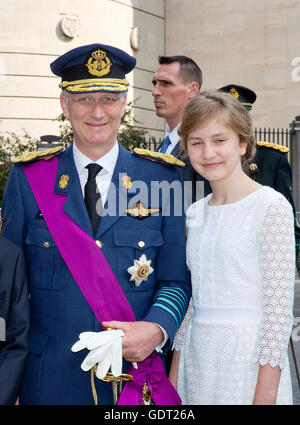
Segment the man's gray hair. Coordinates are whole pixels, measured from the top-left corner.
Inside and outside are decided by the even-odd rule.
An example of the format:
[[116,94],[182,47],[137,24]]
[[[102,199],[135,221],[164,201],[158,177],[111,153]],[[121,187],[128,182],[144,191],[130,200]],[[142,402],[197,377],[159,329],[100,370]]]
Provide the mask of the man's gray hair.
[[[70,94],[71,93],[67,92],[64,88],[62,91],[61,89],[61,93],[60,96],[64,98],[66,102],[67,104],[69,99]],[[127,94],[127,92],[125,93],[120,93],[121,95],[122,100],[124,100],[124,99]],[[105,93],[111,93],[109,92],[102,92]]]
[[61,93],[60,96],[64,98],[66,102],[67,103],[68,103],[69,97],[69,92],[67,92],[67,91],[63,89],[62,91],[61,89]]

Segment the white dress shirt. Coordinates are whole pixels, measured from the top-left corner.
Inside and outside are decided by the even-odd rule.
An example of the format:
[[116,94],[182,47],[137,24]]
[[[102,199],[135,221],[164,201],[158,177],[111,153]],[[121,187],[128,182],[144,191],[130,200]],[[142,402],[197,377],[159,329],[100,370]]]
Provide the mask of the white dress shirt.
[[178,134],[178,129],[181,123],[179,123],[171,132],[170,129],[168,125],[167,124],[164,138],[166,138],[168,135],[171,142],[171,143],[168,147],[165,153],[168,154],[170,154],[180,140],[180,138]]
[[[96,163],[102,167],[102,169],[96,177],[96,181],[97,187],[101,195],[102,203],[103,207],[106,201],[109,188],[113,174],[114,170],[118,158],[119,150],[119,146],[116,142],[111,150],[95,162],[90,159],[80,152],[76,146],[75,142],[74,140],[73,147],[73,155],[76,168],[79,176],[82,192],[84,198],[84,188],[88,178],[88,169],[84,168],[91,163]],[[159,353],[163,347],[168,339],[168,335],[165,330],[165,329],[158,325],[164,333],[164,340],[156,349]]]
[[[103,207],[106,201],[109,188],[118,156],[119,150],[119,146],[116,142],[111,150],[95,162],[103,168],[96,177],[96,181],[97,187],[101,195],[102,203]],[[94,162],[79,151],[74,141],[73,146],[73,155],[75,164],[79,177],[83,195],[84,198],[84,188],[88,178],[88,169],[85,168],[87,165]]]

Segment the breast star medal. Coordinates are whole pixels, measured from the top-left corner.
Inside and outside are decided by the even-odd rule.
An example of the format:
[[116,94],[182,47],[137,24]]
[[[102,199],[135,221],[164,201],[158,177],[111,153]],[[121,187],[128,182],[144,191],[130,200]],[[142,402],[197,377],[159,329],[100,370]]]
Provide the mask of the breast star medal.
[[135,286],[138,287],[143,281],[147,281],[149,276],[154,270],[151,266],[151,260],[147,260],[146,256],[144,253],[138,260],[134,259],[134,265],[128,268],[127,270],[130,275],[131,273],[131,276],[130,281],[134,281],[135,282]]

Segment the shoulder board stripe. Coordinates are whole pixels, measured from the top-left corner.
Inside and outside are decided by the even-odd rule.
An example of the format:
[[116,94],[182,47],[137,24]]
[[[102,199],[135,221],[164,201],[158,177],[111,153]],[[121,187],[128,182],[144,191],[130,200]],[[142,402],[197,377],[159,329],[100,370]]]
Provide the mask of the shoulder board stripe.
[[272,148],[276,150],[278,150],[284,153],[285,153],[289,152],[289,148],[286,147],[282,145],[270,143],[268,142],[258,141],[257,144],[259,146],[267,147],[268,148]]
[[159,162],[166,165],[185,167],[186,165],[184,162],[178,159],[172,155],[170,154],[165,154],[145,149],[138,148],[134,148],[133,151],[136,155],[155,162]]

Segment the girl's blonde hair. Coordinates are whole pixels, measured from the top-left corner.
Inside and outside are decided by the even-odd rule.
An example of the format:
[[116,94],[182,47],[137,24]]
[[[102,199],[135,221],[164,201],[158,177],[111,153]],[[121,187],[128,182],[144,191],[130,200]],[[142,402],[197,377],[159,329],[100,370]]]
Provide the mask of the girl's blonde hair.
[[217,91],[204,91],[192,99],[185,107],[181,124],[178,133],[181,138],[181,143],[186,152],[187,150],[187,142],[189,134],[195,129],[203,124],[210,119],[218,119],[237,133],[241,142],[246,142],[246,151],[241,160],[244,167],[248,161],[253,160],[255,153],[255,140],[253,136],[252,124],[252,120],[248,112],[235,97],[230,94]]

